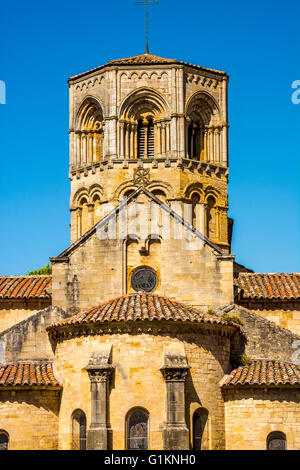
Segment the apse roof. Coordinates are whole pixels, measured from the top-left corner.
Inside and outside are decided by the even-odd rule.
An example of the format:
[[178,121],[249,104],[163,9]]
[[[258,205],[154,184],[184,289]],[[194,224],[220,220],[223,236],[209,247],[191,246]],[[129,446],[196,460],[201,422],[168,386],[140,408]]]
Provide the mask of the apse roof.
[[87,309],[71,317],[56,323],[47,328],[48,331],[61,327],[71,325],[79,325],[109,322],[169,320],[175,322],[187,322],[206,323],[224,325],[229,325],[219,317],[206,313],[204,313],[195,308],[156,294],[141,291],[121,296]]

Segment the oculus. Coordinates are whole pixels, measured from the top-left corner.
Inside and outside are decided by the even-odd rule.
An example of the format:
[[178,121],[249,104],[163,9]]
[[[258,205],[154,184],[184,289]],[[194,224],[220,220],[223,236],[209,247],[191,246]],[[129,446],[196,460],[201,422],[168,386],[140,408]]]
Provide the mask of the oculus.
[[142,291],[149,292],[153,291],[156,287],[158,283],[157,275],[156,274],[151,268],[147,267],[141,267],[136,269],[133,273],[131,277],[131,286],[133,290],[138,291]]

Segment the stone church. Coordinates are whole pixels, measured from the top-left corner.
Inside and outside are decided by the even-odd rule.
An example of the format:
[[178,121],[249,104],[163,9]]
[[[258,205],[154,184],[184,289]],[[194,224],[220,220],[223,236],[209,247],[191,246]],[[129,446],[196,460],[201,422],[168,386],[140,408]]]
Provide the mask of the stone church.
[[87,449],[194,449],[215,450],[300,449],[300,273],[257,273],[237,263],[231,251],[233,220],[228,217],[228,75],[224,72],[146,53],[138,56],[116,60],[70,78],[70,194],[71,245],[52,259],[52,276],[0,276],[0,449],[82,450]]

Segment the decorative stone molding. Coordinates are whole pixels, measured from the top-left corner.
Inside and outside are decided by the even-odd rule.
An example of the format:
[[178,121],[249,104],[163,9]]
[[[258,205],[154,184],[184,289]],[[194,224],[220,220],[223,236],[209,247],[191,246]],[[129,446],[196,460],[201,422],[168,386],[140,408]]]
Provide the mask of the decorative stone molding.
[[166,421],[163,432],[164,449],[173,450],[178,450],[189,449],[189,432],[185,420],[185,381],[187,377],[190,366],[188,365],[186,356],[183,345],[184,344],[180,343],[177,345],[172,345],[170,349],[166,349],[164,357],[164,364],[161,370],[166,382],[167,399],[166,406]]
[[106,450],[111,448],[111,427],[108,420],[109,412],[109,387],[114,368],[110,363],[111,351],[111,345],[107,345],[105,349],[98,353],[93,353],[86,368],[91,382],[91,423],[87,438],[87,448],[90,450]]

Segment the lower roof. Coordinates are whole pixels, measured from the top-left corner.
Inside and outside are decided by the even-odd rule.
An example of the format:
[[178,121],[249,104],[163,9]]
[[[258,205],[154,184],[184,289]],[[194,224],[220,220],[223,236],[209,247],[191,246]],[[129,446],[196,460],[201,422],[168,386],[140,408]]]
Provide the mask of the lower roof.
[[37,275],[35,276],[0,276],[0,299],[51,299],[52,275]]
[[238,289],[238,296],[239,300],[249,300],[253,299],[268,300],[300,300],[300,273],[250,273],[240,272],[238,277],[234,282]]
[[19,361],[17,362],[0,364],[0,389],[15,388],[24,388],[22,387],[31,388],[61,388],[62,384],[56,375],[53,369],[53,363],[50,361]]
[[270,360],[258,359],[260,360],[252,360],[250,364],[238,367],[222,379],[221,384],[223,388],[230,387],[241,388],[252,386],[280,386],[287,385],[300,386],[300,367],[295,364]]

